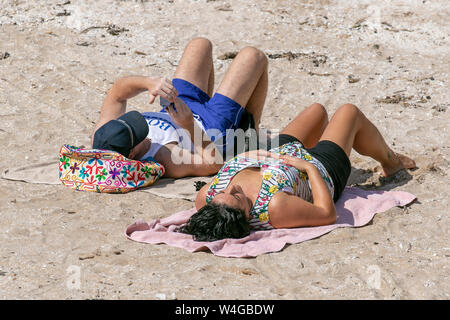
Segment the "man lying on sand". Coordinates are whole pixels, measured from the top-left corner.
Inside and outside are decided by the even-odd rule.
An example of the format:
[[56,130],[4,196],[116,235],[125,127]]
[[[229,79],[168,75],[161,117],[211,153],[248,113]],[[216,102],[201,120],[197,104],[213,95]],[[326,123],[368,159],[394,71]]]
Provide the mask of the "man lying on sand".
[[[258,128],[267,92],[268,80],[268,62],[264,53],[254,47],[246,47],[235,57],[218,89],[214,95],[214,70],[212,58],[212,45],[209,40],[202,38],[195,38],[187,44],[172,81],[162,78],[135,76],[120,78],[108,92],[101,108],[100,118],[95,128],[92,138],[93,148],[117,151],[129,158],[138,160],[152,158],[166,168],[165,176],[176,178],[188,176],[204,176],[215,174],[220,168],[227,153],[234,152],[233,139],[227,139],[227,130],[234,130],[249,124],[254,129]],[[150,104],[154,102],[156,97],[160,96],[163,108],[160,112],[146,112],[141,114],[136,111],[125,113],[127,100],[147,90],[150,96]],[[198,131],[202,137],[198,138]]]

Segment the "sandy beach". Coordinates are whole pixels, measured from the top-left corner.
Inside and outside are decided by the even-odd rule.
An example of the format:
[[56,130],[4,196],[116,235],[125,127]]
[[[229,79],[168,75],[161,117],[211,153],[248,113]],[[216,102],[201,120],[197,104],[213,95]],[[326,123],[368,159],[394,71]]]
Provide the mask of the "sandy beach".
[[[450,49],[449,2],[445,0],[426,1],[408,0],[315,1],[160,0],[40,1],[0,0],[0,170],[58,159],[58,151],[63,144],[89,147],[91,134],[106,92],[118,77],[129,75],[172,77],[185,45],[194,37],[206,37],[214,44],[215,89],[219,85],[234,53],[246,46],[254,46],[265,52],[269,59],[269,90],[261,124],[266,129],[280,129],[301,110],[315,102],[323,104],[330,115],[343,103],[356,104],[379,129],[393,149],[414,158],[419,168],[385,179],[380,178],[376,162],[352,152],[352,173],[348,184],[371,190],[399,190],[413,193],[418,199],[406,208],[397,207],[376,215],[372,222],[362,228],[341,228],[316,239],[288,246],[281,251],[248,259],[220,258],[208,252],[192,253],[165,245],[148,245],[127,240],[124,233],[127,226],[139,219],[151,220],[193,207],[193,202],[175,199],[167,200],[141,191],[118,195],[74,191],[61,185],[34,184],[0,179],[0,299],[449,299],[450,290],[449,269],[450,246],[449,227],[450,101],[449,97]],[[159,104],[149,105],[147,95],[143,94],[128,102],[128,110],[159,111]]]

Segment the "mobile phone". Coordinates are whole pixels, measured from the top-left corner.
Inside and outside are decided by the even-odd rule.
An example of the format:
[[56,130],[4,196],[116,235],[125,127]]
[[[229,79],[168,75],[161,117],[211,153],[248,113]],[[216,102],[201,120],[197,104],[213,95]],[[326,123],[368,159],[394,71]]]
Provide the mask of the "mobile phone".
[[160,97],[160,105],[164,108],[162,109],[166,109],[170,106],[174,107],[174,103],[172,103],[162,97]]

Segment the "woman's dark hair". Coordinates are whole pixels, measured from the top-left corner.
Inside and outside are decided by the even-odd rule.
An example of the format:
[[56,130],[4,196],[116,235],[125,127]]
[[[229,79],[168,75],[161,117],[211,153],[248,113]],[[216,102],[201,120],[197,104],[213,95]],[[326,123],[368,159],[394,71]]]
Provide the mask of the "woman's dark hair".
[[250,225],[245,215],[244,211],[222,204],[209,203],[192,215],[188,222],[177,230],[179,232],[185,233],[193,235],[195,241],[214,241],[226,238],[242,238],[250,234]]

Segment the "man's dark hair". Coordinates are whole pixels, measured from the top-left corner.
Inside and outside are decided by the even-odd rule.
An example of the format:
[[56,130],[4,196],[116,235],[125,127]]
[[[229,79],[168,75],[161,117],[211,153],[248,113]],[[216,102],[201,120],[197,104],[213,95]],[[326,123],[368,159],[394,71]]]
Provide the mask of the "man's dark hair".
[[192,215],[188,222],[177,230],[180,232],[193,235],[195,241],[214,241],[226,238],[242,238],[250,234],[250,225],[245,215],[244,211],[222,204],[209,203],[200,209],[199,211]]

